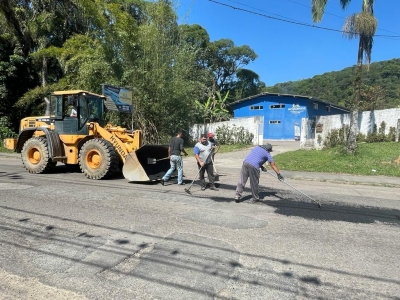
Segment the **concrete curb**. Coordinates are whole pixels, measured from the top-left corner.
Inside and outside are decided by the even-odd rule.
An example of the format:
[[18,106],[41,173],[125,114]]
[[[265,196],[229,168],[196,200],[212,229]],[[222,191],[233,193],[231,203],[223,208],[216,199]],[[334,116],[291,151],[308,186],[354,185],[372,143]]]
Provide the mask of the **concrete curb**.
[[19,159],[21,158],[21,154],[19,153],[14,153],[0,152],[0,157],[5,158],[14,158]]
[[356,185],[377,186],[387,187],[396,188],[400,188],[400,184],[387,182],[370,182],[359,180],[355,181],[349,180],[329,179],[320,179],[297,176],[295,177],[286,176],[285,178],[289,178],[293,180],[306,181],[327,182],[332,183],[343,184]]
[[286,175],[284,177],[296,180],[304,180],[324,182],[339,183],[344,184],[342,183],[357,185],[385,186],[386,187],[395,187],[400,188],[400,177],[379,176],[381,175],[371,176],[364,176],[345,174],[323,173],[306,172],[286,171],[281,172]]

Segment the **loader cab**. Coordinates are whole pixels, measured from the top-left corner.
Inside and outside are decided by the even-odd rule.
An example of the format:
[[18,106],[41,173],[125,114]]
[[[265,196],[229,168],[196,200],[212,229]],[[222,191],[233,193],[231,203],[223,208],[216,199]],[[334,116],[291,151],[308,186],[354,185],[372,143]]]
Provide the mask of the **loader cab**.
[[100,124],[100,126],[104,126],[104,98],[103,96],[83,91],[65,91],[63,92],[55,92],[50,96],[51,118],[54,119],[55,131],[64,134],[78,134],[87,135],[88,133],[87,122],[96,122]]

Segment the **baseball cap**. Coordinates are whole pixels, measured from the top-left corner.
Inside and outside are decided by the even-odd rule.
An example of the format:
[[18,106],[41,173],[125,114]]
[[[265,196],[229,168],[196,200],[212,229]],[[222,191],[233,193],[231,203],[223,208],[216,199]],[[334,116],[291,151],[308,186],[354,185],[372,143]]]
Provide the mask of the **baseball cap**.
[[261,147],[265,149],[265,150],[269,152],[273,152],[272,147],[272,145],[268,143],[265,144],[261,146]]
[[208,137],[213,137],[214,136],[212,132],[209,132],[208,135]]

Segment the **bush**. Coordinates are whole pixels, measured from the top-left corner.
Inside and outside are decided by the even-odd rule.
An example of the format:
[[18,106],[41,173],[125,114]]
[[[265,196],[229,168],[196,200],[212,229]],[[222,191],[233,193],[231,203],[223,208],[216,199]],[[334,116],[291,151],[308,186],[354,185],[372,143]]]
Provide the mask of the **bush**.
[[234,124],[232,128],[230,128],[226,125],[223,125],[218,127],[215,131],[216,137],[220,144],[225,144],[229,145],[236,144],[252,144],[252,141],[255,135],[251,133],[246,129],[243,126],[237,127]]
[[392,141],[393,143],[396,139],[396,128],[394,127],[390,127],[389,130],[389,132],[387,136],[387,141]]
[[384,134],[376,133],[369,133],[366,138],[365,141],[368,143],[385,142],[386,140],[386,136]]
[[360,142],[365,142],[366,140],[366,135],[365,135],[362,133],[358,133],[357,136],[357,142],[362,143]]
[[347,142],[347,138],[349,135],[350,129],[348,125],[345,125],[345,126],[339,129],[334,129],[330,131],[327,135],[325,140],[324,140],[323,144],[325,148],[333,148],[339,145],[343,145]]
[[[396,128],[390,126],[389,133],[385,136],[386,124],[383,120],[380,125],[379,130],[376,124],[374,124],[372,132],[365,135],[361,133],[358,133],[357,138],[357,143],[364,142],[371,143],[384,142],[388,142],[395,141],[396,133]],[[349,136],[350,129],[348,125],[346,125],[339,129],[334,129],[329,132],[323,142],[324,148],[333,148],[339,145],[345,145],[347,141],[347,137]]]
[[0,139],[1,143],[5,138],[14,138],[18,136],[17,134],[13,132],[10,128],[11,126],[9,122],[8,117],[0,117]]
[[383,142],[389,141],[387,140],[389,139],[385,134],[386,124],[383,120],[380,125],[379,129],[377,129],[377,125],[375,124],[374,123],[373,132],[368,134],[365,141],[368,143]]

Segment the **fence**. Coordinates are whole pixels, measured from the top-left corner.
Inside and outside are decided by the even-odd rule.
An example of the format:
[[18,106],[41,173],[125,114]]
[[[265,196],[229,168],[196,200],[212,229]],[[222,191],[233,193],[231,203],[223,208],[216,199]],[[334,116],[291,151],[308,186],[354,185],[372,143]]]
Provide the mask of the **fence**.
[[258,117],[238,118],[234,118],[227,121],[211,123],[201,124],[196,124],[190,129],[189,133],[191,137],[195,140],[199,139],[201,134],[211,132],[215,132],[218,127],[222,127],[224,125],[230,128],[234,126],[238,127],[242,126],[243,128],[248,130],[249,132],[254,134],[253,142],[252,140],[253,145],[261,145],[263,142],[263,131],[264,117],[256,116]]
[[[317,117],[313,120],[303,118],[302,122],[300,142],[300,148],[310,148],[321,149],[323,146],[323,142],[331,130],[336,129],[340,129],[347,125],[350,125],[351,114],[342,114],[338,115],[324,116]],[[358,132],[366,135],[373,132],[375,124],[378,128],[383,121],[386,123],[385,134],[389,134],[390,127],[396,127],[396,141],[399,141],[400,121],[400,108],[395,108],[393,109],[380,110],[360,112],[358,122]]]

